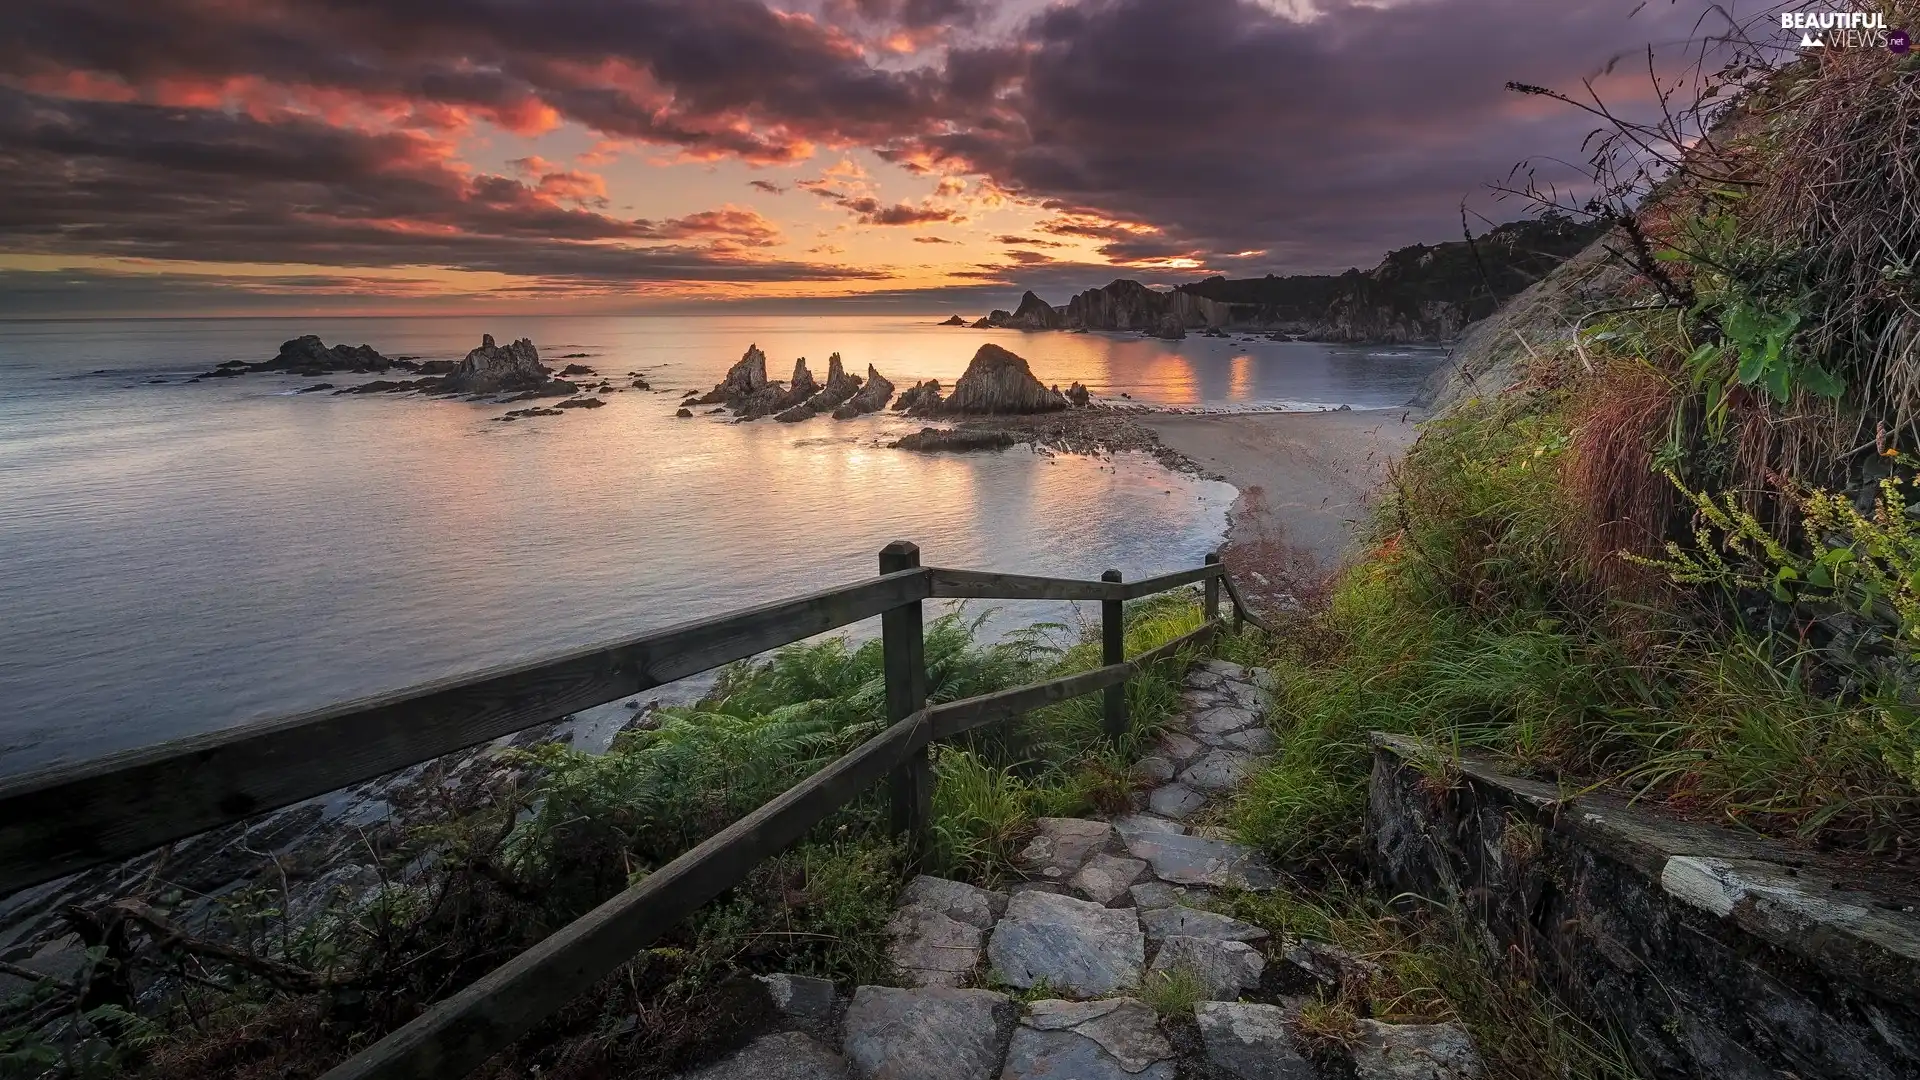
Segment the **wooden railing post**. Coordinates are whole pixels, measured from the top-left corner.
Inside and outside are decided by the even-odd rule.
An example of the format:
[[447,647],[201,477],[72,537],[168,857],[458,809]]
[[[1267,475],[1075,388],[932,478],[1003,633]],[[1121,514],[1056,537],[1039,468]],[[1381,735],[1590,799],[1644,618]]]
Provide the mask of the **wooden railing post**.
[[[882,613],[883,663],[888,721],[897,722],[917,712],[925,705],[926,691],[922,602],[916,601]],[[924,850],[925,830],[930,819],[933,781],[928,749],[924,746],[912,752],[889,778],[891,827],[896,835],[905,834],[916,857]],[[920,549],[911,542],[895,541],[879,553],[879,570],[882,576],[920,567]]]
[[[1210,622],[1218,619],[1218,607],[1220,599],[1220,580],[1217,576],[1208,578],[1204,585],[1204,611],[1206,621]],[[1209,566],[1215,566],[1221,563],[1221,555],[1216,551],[1205,556],[1205,563]]]
[[[1125,661],[1123,601],[1116,599],[1102,600],[1102,665],[1114,665]],[[1104,702],[1104,727],[1109,738],[1117,742],[1125,736],[1128,728],[1125,683],[1107,687]],[[1118,584],[1124,580],[1119,570],[1108,570],[1100,577],[1103,582]]]

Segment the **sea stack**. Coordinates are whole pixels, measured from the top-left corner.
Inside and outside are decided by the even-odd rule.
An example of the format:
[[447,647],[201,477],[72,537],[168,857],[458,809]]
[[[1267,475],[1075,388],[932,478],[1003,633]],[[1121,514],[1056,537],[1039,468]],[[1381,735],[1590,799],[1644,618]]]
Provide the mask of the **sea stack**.
[[833,412],[834,419],[849,419],[862,414],[876,412],[885,408],[895,391],[894,384],[880,374],[874,366],[870,363],[865,384],[850,400]]
[[1026,414],[1062,410],[1070,407],[1067,398],[1056,390],[1051,390],[1034,377],[1026,360],[997,345],[987,344],[979,348],[942,408],[943,412],[961,414]]
[[550,370],[541,363],[536,349],[530,339],[522,338],[503,348],[497,346],[491,335],[483,335],[483,343],[467,355],[436,389],[442,392],[485,394],[519,391],[572,394],[575,386],[552,378]]

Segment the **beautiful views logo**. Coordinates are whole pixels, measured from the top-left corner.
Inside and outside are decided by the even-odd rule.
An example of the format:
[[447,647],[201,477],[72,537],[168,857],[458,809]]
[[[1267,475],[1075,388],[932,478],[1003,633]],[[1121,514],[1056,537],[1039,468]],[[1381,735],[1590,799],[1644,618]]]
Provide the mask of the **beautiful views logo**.
[[1888,28],[1885,13],[1869,12],[1786,12],[1781,15],[1782,30],[1801,32],[1801,48],[1885,48],[1897,54],[1905,54],[1911,49],[1911,39],[1906,30]]

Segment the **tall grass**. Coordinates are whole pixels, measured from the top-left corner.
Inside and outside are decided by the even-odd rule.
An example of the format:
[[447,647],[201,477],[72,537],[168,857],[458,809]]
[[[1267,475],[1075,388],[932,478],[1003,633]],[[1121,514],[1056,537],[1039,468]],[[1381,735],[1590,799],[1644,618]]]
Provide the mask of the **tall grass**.
[[1401,467],[1392,495],[1378,517],[1374,551],[1339,580],[1328,607],[1277,648],[1279,758],[1253,782],[1234,812],[1243,836],[1292,862],[1343,861],[1358,851],[1368,759],[1367,733],[1378,730],[1425,737],[1446,750],[1493,754],[1515,771],[1557,781],[1570,792],[1605,788],[1694,817],[1818,843],[1894,853],[1920,822],[1920,785],[1914,768],[1920,719],[1909,699],[1864,688],[1837,694],[1795,644],[1691,620],[1683,610],[1664,610],[1643,594],[1622,595],[1592,572],[1563,483],[1579,414],[1574,392],[1539,390],[1471,408],[1429,429]]

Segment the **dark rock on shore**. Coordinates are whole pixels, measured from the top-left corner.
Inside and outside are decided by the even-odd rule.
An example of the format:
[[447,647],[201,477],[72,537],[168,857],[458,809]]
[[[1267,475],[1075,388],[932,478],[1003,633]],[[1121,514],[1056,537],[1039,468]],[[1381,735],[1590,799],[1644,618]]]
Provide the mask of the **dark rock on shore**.
[[416,369],[418,374],[425,375],[445,375],[452,374],[457,368],[460,362],[451,360],[434,360],[420,363]]
[[902,438],[891,444],[892,448],[924,452],[963,452],[1008,448],[1023,440],[1011,432],[995,430],[943,429],[928,427]]
[[558,409],[571,409],[578,408],[591,409],[603,407],[606,403],[603,399],[596,397],[574,397],[557,403],[553,408]]
[[690,409],[681,406],[674,414],[676,418],[692,418],[694,415]]
[[895,392],[894,384],[883,376],[870,363],[865,383],[851,399],[833,411],[833,417],[838,420],[844,420],[885,409]]
[[299,394],[303,394],[331,390],[335,388],[334,384],[322,382],[300,388],[294,393]]
[[560,372],[560,376],[581,376],[598,374],[591,367],[581,364],[567,364]]
[[427,379],[398,381],[377,379],[357,386],[348,387],[334,391],[335,395],[350,394],[429,392],[439,388],[439,380]]
[[967,324],[965,319],[959,315],[955,315],[937,325],[946,326],[956,326],[965,327]]
[[1007,413],[1018,414],[1046,412],[1066,409],[1070,406],[1064,395],[1043,385],[1032,373],[1026,360],[997,345],[988,344],[981,346],[941,408],[944,413],[973,414]]
[[634,378],[631,384],[633,389],[646,391],[653,389],[645,378]]
[[893,408],[914,416],[931,415],[939,411],[943,402],[941,385],[936,379],[917,384],[899,396],[899,400],[894,403]]
[[507,422],[512,422],[522,418],[528,418],[542,416],[554,416],[565,415],[557,408],[528,408],[530,409],[514,410],[495,418],[496,421]]
[[1091,404],[1091,395],[1081,382],[1075,381],[1071,385],[1066,394],[1069,403],[1076,408],[1088,408]]

